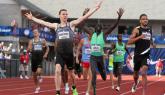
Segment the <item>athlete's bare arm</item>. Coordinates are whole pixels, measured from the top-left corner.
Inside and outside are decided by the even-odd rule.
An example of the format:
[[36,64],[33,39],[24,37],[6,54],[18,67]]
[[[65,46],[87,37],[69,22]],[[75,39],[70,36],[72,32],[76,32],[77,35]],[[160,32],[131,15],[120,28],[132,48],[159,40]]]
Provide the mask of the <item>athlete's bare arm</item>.
[[150,42],[152,47],[155,48],[156,48],[156,45],[153,41],[153,40],[151,36],[151,41]]
[[97,2],[96,6],[92,9],[88,10],[90,11],[88,12],[84,15],[75,20],[71,21],[71,24],[70,22],[71,26],[71,27],[75,27],[76,26],[83,21],[87,19],[99,9],[103,1],[104,0],[99,0],[101,1]]
[[28,19],[33,21],[39,24],[41,24],[50,28],[55,29],[57,28],[57,23],[53,23],[47,22],[43,20],[37,18],[33,16],[31,12],[30,13],[26,13],[25,15]]
[[[84,30],[84,32],[85,32],[91,36],[93,33],[93,31],[89,31],[91,30],[86,26],[85,25],[85,21],[87,20],[82,21],[79,25],[78,23],[78,27]],[[89,8],[85,8],[84,13],[83,11],[83,15],[86,15],[89,11],[90,9]]]
[[106,36],[112,32],[117,26],[120,20],[122,15],[123,15],[124,11],[124,9],[123,8],[119,8],[118,12],[117,10],[118,18],[113,26],[108,29],[104,32],[105,36]]
[[128,50],[127,46],[125,44],[125,49],[127,53],[128,54],[130,59],[132,59],[132,58],[129,51]]
[[139,34],[139,30],[136,28],[138,27],[134,28],[134,29],[127,43],[128,45],[133,44],[140,39],[144,38],[144,37],[143,33],[141,36],[136,37],[137,34]]

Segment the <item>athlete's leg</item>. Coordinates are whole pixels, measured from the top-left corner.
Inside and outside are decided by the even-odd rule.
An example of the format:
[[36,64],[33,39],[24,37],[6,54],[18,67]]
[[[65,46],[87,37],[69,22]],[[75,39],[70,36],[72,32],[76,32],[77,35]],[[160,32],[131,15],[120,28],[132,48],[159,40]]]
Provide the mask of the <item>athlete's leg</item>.
[[[78,93],[76,87],[76,75],[75,74],[74,67],[77,63],[74,62],[74,59],[73,54],[67,54],[64,59],[65,59],[65,62],[68,70],[68,74],[72,82],[72,89],[73,95],[78,95]],[[74,63],[75,63],[75,64],[74,65]]]
[[37,72],[37,65],[35,68],[34,66],[32,70],[33,72],[33,77],[34,83],[36,87],[34,94],[35,93],[39,93],[40,87],[39,82],[37,77],[38,75],[38,73],[39,69]]
[[40,67],[38,67],[36,72],[37,76],[37,78],[40,84],[42,81],[42,76],[41,78],[42,72],[42,68]]
[[92,84],[94,95],[96,95],[96,66],[97,62],[95,61],[97,61],[95,56],[91,56],[90,61],[91,70],[92,74]]
[[139,78],[139,71],[141,67],[141,63],[142,65],[141,61],[142,59],[138,56],[134,56],[134,70],[133,75],[134,83],[131,90],[133,93],[136,92],[136,89],[139,82],[138,80]]
[[111,69],[110,74],[110,79],[112,87],[113,90],[114,88],[114,84],[113,73]]
[[56,65],[55,63],[55,82],[56,90],[56,94],[60,94],[61,80],[61,69],[62,69],[61,65],[57,63]]
[[66,66],[65,64],[64,68],[62,68],[61,72],[62,76],[62,80],[65,88],[65,94],[69,94],[69,89],[68,76],[68,71]]
[[88,77],[89,75],[88,81],[88,85],[86,93],[89,93],[92,85],[91,82],[92,84],[92,76],[91,67],[89,67],[88,70]]
[[86,62],[81,63],[83,64],[83,76],[84,80],[87,80],[89,69],[89,61],[88,63]]
[[147,85],[147,74],[148,66],[144,65],[143,64],[141,73],[142,75],[142,80],[143,90],[143,94],[141,95],[146,95]]
[[117,86],[116,90],[119,91],[120,91],[120,87],[122,76],[121,77],[122,72],[123,64],[122,62],[118,62],[117,65],[118,65],[117,70],[118,74],[117,75],[118,77]]
[[61,70],[62,78],[63,83],[65,88],[65,94],[69,94],[69,88],[68,75],[68,71],[66,65],[65,66],[63,70]]
[[98,70],[103,80],[106,80],[106,69],[105,71],[104,61],[102,56],[101,55],[98,59],[97,64]]
[[64,69],[61,70],[62,78],[62,79],[64,86],[68,83],[68,71],[66,66],[65,64]]
[[73,95],[78,95],[78,93],[76,87],[76,76],[74,70],[74,69],[70,70],[69,71],[69,75],[72,82],[72,89]]
[[33,74],[33,77],[34,83],[37,89],[38,86],[39,88],[39,84],[37,80],[37,76],[36,72],[31,73]]

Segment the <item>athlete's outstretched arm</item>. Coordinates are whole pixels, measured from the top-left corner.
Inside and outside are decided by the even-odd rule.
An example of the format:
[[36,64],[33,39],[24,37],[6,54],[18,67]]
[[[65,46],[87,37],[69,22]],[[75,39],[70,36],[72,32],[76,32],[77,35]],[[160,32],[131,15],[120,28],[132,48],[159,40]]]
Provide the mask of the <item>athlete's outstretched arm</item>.
[[96,6],[92,9],[91,8],[89,12],[86,13],[88,14],[86,14],[83,16],[82,16],[76,20],[71,21],[71,23],[70,23],[72,27],[76,26],[83,21],[87,19],[99,9],[103,1],[104,0],[99,0],[101,1],[97,2]]
[[118,18],[113,26],[108,29],[106,29],[108,30],[103,33],[106,35],[107,35],[111,33],[117,26],[118,25],[122,15],[123,15],[124,11],[124,9],[123,8],[119,8],[118,12],[117,10]]
[[[85,20],[83,21],[77,25],[78,28],[82,28],[85,24],[85,21],[87,20]],[[91,9],[89,8],[85,8],[85,9],[82,16],[86,15],[89,11]]]
[[55,29],[57,28],[57,23],[53,23],[47,22],[43,20],[37,18],[33,16],[31,12],[29,13],[27,13],[25,14],[26,18],[30,19],[28,20],[33,20],[35,22],[39,24],[41,24],[50,28]]
[[128,45],[133,44],[140,39],[144,38],[144,37],[143,33],[141,36],[136,37],[136,36],[139,32],[140,31],[136,28],[135,27],[127,43]]
[[[89,31],[91,30],[86,26],[85,25],[85,21],[87,20],[85,20],[80,23],[78,25],[79,28],[84,30],[84,32],[85,32],[91,36],[93,33],[93,31]],[[84,13],[83,11],[83,16],[87,14],[88,13],[90,9],[89,8],[85,8]]]

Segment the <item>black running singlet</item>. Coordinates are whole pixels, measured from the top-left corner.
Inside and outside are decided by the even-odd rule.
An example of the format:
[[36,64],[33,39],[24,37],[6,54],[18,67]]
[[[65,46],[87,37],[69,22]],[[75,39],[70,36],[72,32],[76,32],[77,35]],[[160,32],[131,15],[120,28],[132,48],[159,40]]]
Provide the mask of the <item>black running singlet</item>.
[[144,38],[139,40],[135,42],[135,55],[149,55],[150,51],[150,45],[152,38],[152,31],[149,27],[147,28],[137,27],[138,31],[139,29],[139,34],[135,36],[137,37],[143,34],[145,37]]
[[56,43],[57,47],[56,46],[57,53],[73,53],[73,42],[74,40],[73,39],[74,33],[71,29],[69,24],[68,23],[65,27],[61,27],[59,24],[56,30],[56,37],[57,45]]
[[34,39],[32,39],[32,56],[36,56],[37,58],[36,54],[37,55],[43,56],[43,52],[42,39],[40,39],[36,42],[35,43]]

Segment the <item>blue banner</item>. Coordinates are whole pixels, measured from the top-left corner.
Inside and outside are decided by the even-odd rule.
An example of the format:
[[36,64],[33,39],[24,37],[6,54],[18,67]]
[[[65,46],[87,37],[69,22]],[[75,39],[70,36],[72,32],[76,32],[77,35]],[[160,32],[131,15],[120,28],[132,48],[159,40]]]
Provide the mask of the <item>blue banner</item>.
[[[33,37],[33,33],[32,33],[31,29],[27,28],[16,28],[9,26],[0,26],[0,36],[11,36],[26,37],[31,38]],[[54,42],[55,40],[55,34],[50,32],[40,31],[40,36],[41,38],[45,38],[47,41]],[[157,44],[165,44],[165,36],[154,36],[153,39],[153,41]],[[115,35],[108,35],[108,37],[106,39],[107,42],[116,42],[117,40],[117,36]],[[123,42],[127,42],[129,38],[129,35],[123,35]]]
[[0,26],[0,36],[10,36],[12,32],[12,28],[9,26]]
[[[27,28],[19,28],[8,26],[0,26],[0,36],[11,36],[24,37],[33,38],[33,33],[31,29]],[[55,40],[55,34],[54,33],[41,31],[40,34],[40,38],[45,38],[46,40],[50,42],[54,42]]]
[[[165,52],[164,54],[165,50],[164,48],[157,48],[153,49],[152,47],[150,54],[151,52],[150,57],[149,65],[148,74],[150,75],[154,75],[156,71],[155,68],[155,66],[159,58],[163,60],[164,68],[162,72],[162,74],[165,74]],[[134,67],[133,59],[128,59],[128,55],[126,53],[125,58],[125,64],[123,69],[123,73],[126,74],[132,74],[133,72],[133,65]],[[129,50],[131,54],[132,57],[134,54],[134,49],[133,48],[129,48]]]
[[[164,36],[156,35],[158,36],[153,36],[153,39],[154,43],[159,44],[165,44],[165,36]],[[108,37],[106,39],[107,42],[116,42],[117,40],[117,35],[108,35]],[[123,42],[127,42],[129,39],[129,35],[123,35]]]

